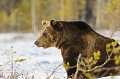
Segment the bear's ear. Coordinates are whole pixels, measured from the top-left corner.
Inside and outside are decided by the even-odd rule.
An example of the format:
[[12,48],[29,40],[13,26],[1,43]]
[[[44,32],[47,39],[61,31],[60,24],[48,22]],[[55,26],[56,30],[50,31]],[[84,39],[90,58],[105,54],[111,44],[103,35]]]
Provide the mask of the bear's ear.
[[55,20],[51,20],[50,22],[51,26],[56,26],[57,25],[57,21]]
[[62,28],[62,23],[60,23],[60,22],[55,20],[51,20],[50,23],[52,27],[56,30],[60,30],[58,29]]
[[46,23],[45,19],[44,21],[43,19],[41,23],[43,24],[41,25],[43,25],[47,24]]

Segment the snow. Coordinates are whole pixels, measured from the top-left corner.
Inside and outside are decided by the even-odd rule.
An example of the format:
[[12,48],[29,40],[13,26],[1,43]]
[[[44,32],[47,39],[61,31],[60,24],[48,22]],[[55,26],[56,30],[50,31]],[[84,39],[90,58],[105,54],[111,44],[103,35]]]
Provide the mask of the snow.
[[[23,58],[27,59],[23,62],[20,62],[13,65],[14,70],[14,74],[16,71],[18,74],[22,74],[23,75],[19,75],[19,79],[25,79],[25,77],[29,79],[33,79],[32,77],[34,77],[34,79],[45,79],[52,73],[54,69],[58,67],[62,62],[63,60],[62,61],[61,51],[56,48],[47,48],[49,49],[38,48],[38,47],[34,45],[35,40],[39,37],[39,34],[25,33],[1,33],[0,36],[0,69],[0,73],[4,72],[3,73],[3,75],[8,76],[10,73],[12,69],[12,65],[10,65],[12,60],[12,52],[16,52],[15,51],[17,52],[13,54],[13,60],[15,60],[21,58]],[[51,79],[55,78],[56,79],[65,79],[66,77],[66,73],[62,65],[57,69],[57,71],[52,75]],[[117,40],[120,39],[120,33],[118,32],[116,32],[112,38],[117,39]],[[109,36],[110,34],[109,30],[104,32],[101,32],[102,35]],[[111,77],[104,77],[102,78],[98,78],[101,79],[111,79]],[[114,79],[120,79],[120,77],[116,75]],[[1,77],[0,79],[2,79]]]

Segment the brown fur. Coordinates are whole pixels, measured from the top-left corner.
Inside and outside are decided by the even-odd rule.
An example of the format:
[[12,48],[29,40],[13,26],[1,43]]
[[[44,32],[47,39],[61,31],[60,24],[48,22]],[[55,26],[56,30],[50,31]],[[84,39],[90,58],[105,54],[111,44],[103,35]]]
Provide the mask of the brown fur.
[[[49,47],[58,47],[56,48],[61,49],[62,56],[63,58],[63,62],[65,63],[69,62],[71,67],[76,65],[76,60],[79,54],[82,54],[82,57],[85,57],[90,58],[93,54],[93,52],[100,51],[101,51],[101,58],[96,65],[100,65],[105,61],[107,57],[106,48],[106,44],[110,43],[115,40],[103,36],[97,33],[86,23],[82,21],[57,21],[53,20],[49,21],[42,21],[43,28],[41,32],[41,36],[39,37],[35,43],[38,47],[48,48]],[[76,72],[76,68],[72,68],[67,71],[67,75],[69,76]],[[115,66],[114,61],[110,61],[103,67],[113,67]],[[116,74],[118,74],[113,71],[109,71],[109,73],[104,76],[108,76],[110,72],[116,75]],[[99,75],[96,77],[100,77]],[[102,71],[101,73],[103,73]]]

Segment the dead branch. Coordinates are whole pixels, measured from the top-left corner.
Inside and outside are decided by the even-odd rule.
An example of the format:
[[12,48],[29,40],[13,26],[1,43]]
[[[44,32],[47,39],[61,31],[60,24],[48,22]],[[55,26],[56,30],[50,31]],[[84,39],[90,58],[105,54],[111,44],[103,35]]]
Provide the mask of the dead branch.
[[56,71],[63,63],[62,63],[56,67],[53,71],[47,78],[47,79],[51,79],[50,78]]
[[44,72],[48,75],[48,71],[47,73],[46,71],[37,61],[37,63]]

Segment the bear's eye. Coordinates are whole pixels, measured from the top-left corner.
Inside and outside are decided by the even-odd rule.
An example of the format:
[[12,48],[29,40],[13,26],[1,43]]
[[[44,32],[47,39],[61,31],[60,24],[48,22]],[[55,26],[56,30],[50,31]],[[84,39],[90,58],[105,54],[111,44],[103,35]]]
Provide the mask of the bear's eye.
[[43,36],[46,37],[48,35],[45,33],[43,33]]

